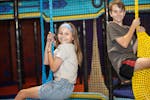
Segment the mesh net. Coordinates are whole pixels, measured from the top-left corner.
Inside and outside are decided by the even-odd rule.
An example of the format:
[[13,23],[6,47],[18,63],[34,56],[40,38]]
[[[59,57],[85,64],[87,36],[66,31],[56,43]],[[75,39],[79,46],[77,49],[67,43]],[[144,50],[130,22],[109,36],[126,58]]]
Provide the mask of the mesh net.
[[[150,75],[150,68],[146,69],[134,72],[134,77],[133,75],[132,82],[133,92],[136,100],[149,100],[150,98],[150,83],[149,85],[150,79],[149,81]],[[150,36],[147,36],[149,35],[145,32],[139,32],[137,33],[138,45],[138,57],[143,57],[150,58]],[[139,4],[138,0],[135,0],[135,18],[138,18],[139,16],[139,6],[138,2]]]
[[92,64],[90,77],[89,84],[89,91],[92,92],[99,92],[104,94],[108,96],[108,91],[104,83],[104,79],[102,75],[100,63],[100,59],[99,55],[98,44],[97,34],[96,29],[97,31],[96,24],[96,20],[94,20],[93,25],[94,25],[93,34],[93,49],[92,60]]

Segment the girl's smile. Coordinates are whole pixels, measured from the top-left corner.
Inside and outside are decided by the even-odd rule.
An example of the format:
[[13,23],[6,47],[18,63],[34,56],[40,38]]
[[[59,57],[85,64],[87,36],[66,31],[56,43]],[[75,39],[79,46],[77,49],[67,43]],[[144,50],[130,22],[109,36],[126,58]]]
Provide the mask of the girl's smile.
[[72,33],[69,29],[65,27],[61,27],[59,30],[58,37],[59,42],[62,43],[72,43],[73,39]]

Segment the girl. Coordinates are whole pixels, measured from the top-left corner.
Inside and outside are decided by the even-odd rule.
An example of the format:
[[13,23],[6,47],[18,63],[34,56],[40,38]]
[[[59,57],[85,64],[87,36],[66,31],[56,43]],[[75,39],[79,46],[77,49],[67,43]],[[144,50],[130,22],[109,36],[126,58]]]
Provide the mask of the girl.
[[140,19],[134,19],[130,27],[127,26],[123,24],[123,20],[126,13],[124,4],[119,0],[114,0],[114,1],[110,3],[109,7],[110,13],[111,18],[112,16],[113,21],[110,21],[107,27],[107,43],[108,55],[111,62],[114,68],[115,69],[122,80],[129,80],[132,78],[134,71],[141,70],[146,68],[150,68],[150,58],[139,58],[136,56],[137,42],[137,41],[134,34],[135,30],[137,27],[139,25],[138,32],[142,32],[146,30],[141,26],[140,26]]
[[82,59],[82,55],[80,47],[79,42],[77,31],[74,25],[70,23],[64,23],[59,27],[57,37],[58,37],[57,46],[54,52],[54,56],[52,55],[51,48],[51,43],[54,42],[54,37],[50,32],[47,36],[47,43],[46,43],[49,47],[48,46],[48,50],[45,50],[47,54],[48,60],[50,67],[50,68],[54,74],[54,80],[46,83],[40,86],[38,86],[26,89],[20,90],[16,97],[15,96],[15,100],[22,100],[26,98],[35,98],[45,100],[62,100],[67,98],[72,94],[74,87],[75,82],[76,84],[77,73],[78,69],[78,65],[82,66],[81,65]]

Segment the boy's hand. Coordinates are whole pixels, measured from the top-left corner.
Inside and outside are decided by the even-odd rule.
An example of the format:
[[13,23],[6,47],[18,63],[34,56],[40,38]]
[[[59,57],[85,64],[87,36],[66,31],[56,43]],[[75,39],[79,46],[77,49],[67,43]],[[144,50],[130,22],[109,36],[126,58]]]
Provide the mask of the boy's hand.
[[132,24],[135,28],[140,25],[140,18],[137,18],[133,20]]
[[137,32],[145,32],[145,28],[143,26],[139,26],[137,29]]

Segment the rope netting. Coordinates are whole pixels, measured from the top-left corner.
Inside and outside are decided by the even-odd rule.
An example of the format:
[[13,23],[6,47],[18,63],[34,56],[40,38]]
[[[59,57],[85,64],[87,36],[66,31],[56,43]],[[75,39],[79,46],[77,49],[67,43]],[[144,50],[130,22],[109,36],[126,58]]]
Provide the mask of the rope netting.
[[[132,77],[132,82],[133,92],[136,100],[149,100],[150,98],[150,83],[149,85],[150,81],[149,79],[150,77],[150,68],[149,68],[147,69],[146,69],[138,71],[135,72],[133,78]],[[140,57],[150,58],[150,35],[149,37],[148,33],[144,32],[137,32],[138,46],[138,50],[137,54],[139,58]],[[138,2],[140,1],[136,0],[135,1],[135,18],[138,18],[139,16],[139,6]]]

